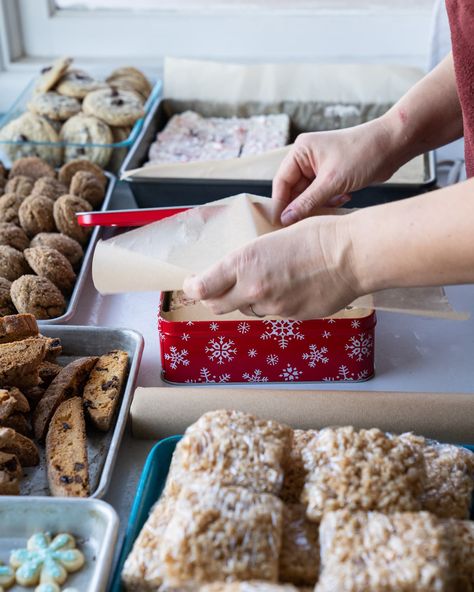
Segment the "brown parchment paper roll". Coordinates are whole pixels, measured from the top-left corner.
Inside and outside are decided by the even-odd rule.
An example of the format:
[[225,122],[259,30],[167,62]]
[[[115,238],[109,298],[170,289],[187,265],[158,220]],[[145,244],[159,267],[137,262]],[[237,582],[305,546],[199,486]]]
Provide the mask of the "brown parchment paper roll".
[[169,387],[143,388],[138,387],[136,391],[131,410],[133,435],[138,438],[158,439],[182,433],[205,412],[217,409],[237,409],[253,413],[262,418],[277,420],[301,429],[320,428],[332,425],[352,425],[358,428],[378,427],[383,430],[397,433],[409,431],[445,442],[458,443],[474,443],[474,393],[431,393],[352,391],[285,390],[273,389]]

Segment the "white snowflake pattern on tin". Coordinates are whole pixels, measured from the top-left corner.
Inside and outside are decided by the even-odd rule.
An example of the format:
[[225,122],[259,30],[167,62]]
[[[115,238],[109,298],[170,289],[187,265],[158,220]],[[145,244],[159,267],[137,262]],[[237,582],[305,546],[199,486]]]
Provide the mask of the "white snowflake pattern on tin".
[[315,368],[316,364],[320,363],[324,364],[328,363],[329,359],[325,354],[328,352],[328,349],[325,347],[318,348],[316,344],[310,344],[309,347],[309,352],[303,353],[302,357],[304,360],[308,360],[308,366],[311,368]]
[[234,341],[230,339],[226,340],[224,336],[220,336],[215,339],[211,339],[205,349],[205,352],[208,353],[209,360],[216,361],[220,365],[232,361],[237,353],[237,349],[233,346],[235,345]]
[[249,333],[250,329],[250,324],[247,322],[240,322],[237,327],[237,331],[242,334],[246,334]]
[[242,375],[242,377],[245,381],[250,382],[268,382],[268,377],[264,376],[262,376],[262,371],[259,369],[255,369],[253,373],[251,374],[247,372]]
[[359,328],[360,326],[360,321],[356,320],[353,320],[351,323],[351,327],[355,329]]
[[189,352],[185,349],[178,350],[175,346],[170,346],[170,352],[164,354],[164,358],[170,362],[170,366],[173,370],[177,369],[179,365],[187,366],[191,363],[187,358]]
[[279,376],[285,380],[283,381],[294,381],[299,380],[300,376],[302,375],[302,371],[300,371],[295,367],[292,366],[288,364],[282,371],[282,372]]
[[213,331],[217,331],[219,327],[217,322],[211,322],[210,325],[210,330]]
[[341,365],[338,370],[338,373],[336,377],[326,377],[322,379],[324,382],[343,381],[361,381],[366,380],[369,376],[368,370],[359,371],[356,376],[353,372],[352,373],[346,365]]
[[267,356],[266,361],[268,365],[273,366],[277,365],[279,361],[279,359],[278,355],[274,354],[271,354]]
[[278,342],[280,348],[285,349],[292,340],[304,340],[305,338],[304,334],[300,333],[299,326],[301,325],[301,321],[284,320],[267,320],[269,321],[262,321],[267,328],[260,338],[264,340],[268,340],[271,339]]
[[186,325],[189,326],[193,326],[194,324],[194,322],[190,320],[186,322]]
[[190,335],[188,333],[184,333],[181,335],[181,339],[184,341],[188,341],[190,339]]
[[371,355],[373,347],[373,337],[370,335],[365,333],[361,333],[357,336],[354,336],[350,338],[348,343],[345,346],[348,356],[349,357],[358,361],[362,361],[364,358],[368,358]]
[[257,350],[253,348],[248,350],[248,356],[252,358],[256,357],[257,355]]
[[323,330],[322,337],[326,339],[327,339],[331,336],[331,332],[326,330],[324,332]]
[[326,321],[330,324],[335,324],[336,322],[336,320],[332,318],[331,318]]
[[225,383],[229,382],[231,377],[230,374],[213,375],[211,371],[207,368],[201,368],[199,376],[197,379],[188,379],[184,382],[189,383]]

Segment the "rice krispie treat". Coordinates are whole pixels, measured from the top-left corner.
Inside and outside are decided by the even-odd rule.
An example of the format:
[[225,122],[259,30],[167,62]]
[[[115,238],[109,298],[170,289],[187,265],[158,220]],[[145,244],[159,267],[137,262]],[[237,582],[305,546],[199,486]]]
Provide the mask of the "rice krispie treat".
[[131,552],[125,562],[122,573],[122,581],[126,590],[156,590],[163,584],[163,565],[160,554],[162,538],[165,530],[173,514],[172,505],[166,497],[162,496],[151,512],[147,520],[135,542]]
[[242,157],[261,154],[284,146],[289,143],[290,127],[290,120],[287,114],[273,114],[269,115],[254,116],[250,118],[247,134],[240,155]]
[[301,504],[288,504],[284,506],[283,517],[282,541],[279,564],[279,581],[288,582],[300,586],[304,585],[314,586],[318,578],[319,570],[319,526],[306,518],[305,507]]
[[179,487],[197,478],[222,485],[238,485],[259,493],[279,493],[283,482],[283,463],[285,455],[290,445],[291,429],[275,421],[261,420],[245,412],[220,410],[207,413],[187,429],[182,440],[178,443],[170,470],[168,490],[172,487]]
[[199,592],[297,592],[298,589],[291,585],[287,584],[278,584],[262,581],[253,580],[255,581],[237,582],[227,583],[221,582],[217,582],[199,587]]
[[284,464],[284,480],[282,489],[280,494],[280,498],[287,503],[299,503],[301,497],[307,473],[304,467],[302,456],[302,451],[317,433],[315,430],[301,430],[297,429],[292,431],[292,438],[291,447]]
[[352,427],[324,428],[313,438],[303,450],[302,455],[305,468],[308,473],[302,496],[302,502],[308,504],[307,515],[311,520],[320,521],[325,512],[346,508],[352,511],[361,510],[389,513],[400,511],[415,511],[420,509],[420,497],[423,491],[426,476],[423,456],[420,451],[399,437],[384,433],[378,429],[364,429],[357,431]]
[[203,483],[196,482],[190,486],[182,489],[174,507],[173,514],[160,542],[165,582],[172,586],[178,586],[184,582],[204,583],[216,581],[224,581],[261,579],[276,582],[278,578],[278,559],[281,545],[283,504],[277,497],[267,494],[257,494],[241,487],[203,486]]
[[474,522],[470,521],[456,520],[451,519],[444,522],[443,525],[450,549],[451,573],[454,579],[453,584],[453,590],[461,592],[474,592]]
[[320,526],[321,562],[322,570],[315,592],[443,592],[448,590],[449,574],[449,548],[444,536],[443,527],[434,516],[426,512],[414,513],[398,513],[387,515],[375,512],[352,512],[344,510],[325,514]]
[[474,454],[468,449],[458,446],[447,444],[441,444],[410,433],[399,436],[403,439],[420,448],[425,459],[426,471],[426,482],[421,499],[422,508],[441,518],[453,518],[464,519],[468,518],[474,489]]

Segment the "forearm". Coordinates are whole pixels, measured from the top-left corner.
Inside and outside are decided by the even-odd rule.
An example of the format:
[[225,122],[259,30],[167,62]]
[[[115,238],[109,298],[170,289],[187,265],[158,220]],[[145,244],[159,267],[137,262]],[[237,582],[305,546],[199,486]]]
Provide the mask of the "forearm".
[[349,236],[350,248],[347,264],[357,292],[363,294],[391,287],[421,286],[474,283],[474,179],[428,194],[405,200],[361,210],[347,216],[342,222]]
[[383,116],[378,120],[385,129],[392,139],[390,157],[396,162],[397,168],[417,155],[446,144],[457,139],[463,135],[462,114],[457,91],[452,54],[449,54],[436,68],[422,79]]

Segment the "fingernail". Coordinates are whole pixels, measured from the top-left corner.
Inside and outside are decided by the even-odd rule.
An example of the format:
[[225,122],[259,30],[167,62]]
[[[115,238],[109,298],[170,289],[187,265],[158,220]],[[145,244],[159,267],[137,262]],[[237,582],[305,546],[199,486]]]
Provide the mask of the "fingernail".
[[291,209],[284,210],[281,216],[281,221],[283,225],[287,226],[292,224],[298,221],[300,219],[299,218],[295,211]]

